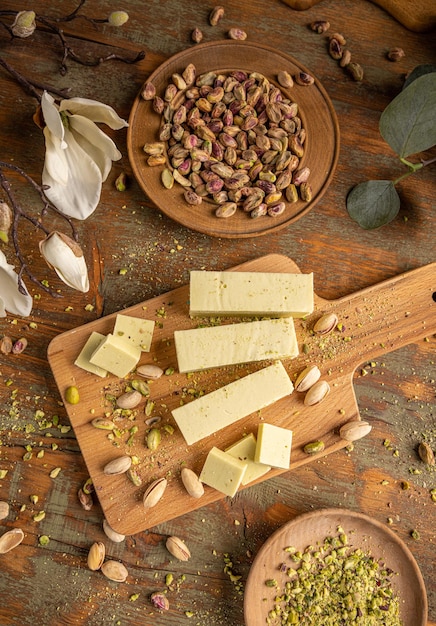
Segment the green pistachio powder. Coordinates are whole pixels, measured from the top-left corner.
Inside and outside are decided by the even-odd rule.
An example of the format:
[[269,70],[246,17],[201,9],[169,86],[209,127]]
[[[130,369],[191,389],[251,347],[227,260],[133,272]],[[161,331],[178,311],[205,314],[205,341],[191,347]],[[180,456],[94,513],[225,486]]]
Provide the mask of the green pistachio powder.
[[321,546],[308,546],[302,553],[293,547],[285,547],[285,552],[290,555],[291,565],[283,563],[278,570],[287,576],[280,584],[276,579],[265,580],[266,587],[275,587],[278,593],[274,599],[273,608],[269,611],[266,623],[275,626],[283,626],[297,624],[301,626],[401,626],[399,599],[394,594],[391,583],[392,577],[396,574],[363,550],[349,546],[347,537],[342,528],[338,527],[338,536],[326,538]]

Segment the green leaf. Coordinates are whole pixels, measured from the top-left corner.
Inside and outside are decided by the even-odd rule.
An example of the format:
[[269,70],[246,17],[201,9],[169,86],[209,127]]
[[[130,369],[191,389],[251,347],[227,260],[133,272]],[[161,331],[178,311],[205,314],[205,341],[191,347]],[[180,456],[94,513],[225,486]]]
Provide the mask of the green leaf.
[[428,64],[423,64],[415,67],[407,76],[405,80],[402,88],[403,90],[409,86],[412,82],[421,76],[432,72],[436,72],[436,65]]
[[363,229],[374,229],[384,225],[392,221],[398,214],[400,207],[400,199],[392,181],[384,180],[372,180],[360,184],[353,188],[347,197],[347,209],[350,217],[358,223]]
[[380,120],[380,131],[383,138],[401,158],[424,151],[436,144],[436,126],[435,122],[436,106],[436,73],[432,72],[417,78],[395,97],[382,113]]

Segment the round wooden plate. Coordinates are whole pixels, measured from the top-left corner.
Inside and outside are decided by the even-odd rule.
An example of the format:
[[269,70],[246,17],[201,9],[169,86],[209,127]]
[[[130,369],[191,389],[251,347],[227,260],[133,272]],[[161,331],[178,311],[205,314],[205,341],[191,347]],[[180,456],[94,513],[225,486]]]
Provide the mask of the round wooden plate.
[[[177,184],[170,190],[163,187],[160,177],[163,166],[147,166],[143,145],[147,142],[157,141],[161,116],[155,113],[151,101],[145,101],[139,93],[135,100],[130,114],[127,141],[129,158],[135,177],[145,194],[163,213],[186,227],[208,235],[227,238],[243,238],[266,234],[287,226],[307,213],[321,198],[326,191],[333,177],[339,154],[339,129],[335,111],[325,89],[317,79],[312,86],[300,86],[296,84],[290,89],[280,89],[299,105],[299,114],[307,133],[304,156],[301,161],[301,166],[308,166],[311,171],[310,181],[313,191],[311,202],[298,201],[292,204],[288,203],[285,212],[275,217],[266,216],[254,219],[240,209],[232,218],[218,219],[213,212],[217,205],[209,201],[204,201],[198,206],[192,206],[186,203],[181,186]],[[208,71],[227,72],[233,70],[255,71],[264,74],[268,80],[278,86],[276,77],[279,70],[285,70],[292,75],[302,71],[312,73],[295,59],[265,45],[229,40],[225,40],[197,45],[181,52],[167,60],[153,72],[147,80],[154,83],[158,95],[162,95],[173,74],[182,72],[189,63],[196,65],[197,75]]]
[[276,531],[264,544],[256,556],[249,573],[244,595],[244,617],[247,626],[265,626],[268,612],[273,607],[277,589],[266,587],[265,580],[272,578],[286,582],[286,574],[280,574],[278,569],[281,563],[286,562],[286,554],[284,548],[291,545],[303,551],[308,545],[323,543],[326,536],[337,536],[337,527],[341,526],[348,537],[349,545],[360,548],[382,562],[399,575],[392,578],[392,586],[400,601],[403,626],[426,626],[428,606],[424,582],[416,561],[407,546],[389,528],[368,516],[343,509],[325,509],[304,514],[299,516]]

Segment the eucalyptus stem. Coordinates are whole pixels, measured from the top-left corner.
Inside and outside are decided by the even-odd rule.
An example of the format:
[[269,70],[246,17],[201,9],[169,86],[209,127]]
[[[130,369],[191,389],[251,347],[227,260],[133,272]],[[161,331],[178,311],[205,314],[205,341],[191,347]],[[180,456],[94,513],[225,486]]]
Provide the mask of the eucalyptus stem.
[[436,157],[423,161],[419,163],[413,163],[404,158],[400,158],[400,161],[409,168],[410,171],[404,174],[393,181],[394,186],[399,183],[399,182],[422,169],[422,168],[432,164],[432,163],[436,162]]

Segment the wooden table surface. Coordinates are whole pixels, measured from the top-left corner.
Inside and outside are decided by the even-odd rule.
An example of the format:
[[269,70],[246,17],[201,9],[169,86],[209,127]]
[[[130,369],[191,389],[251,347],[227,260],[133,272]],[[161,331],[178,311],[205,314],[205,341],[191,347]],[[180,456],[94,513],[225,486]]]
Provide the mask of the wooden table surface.
[[[225,269],[273,252],[290,256],[304,272],[314,272],[315,291],[320,297],[333,300],[435,261],[435,168],[429,167],[400,183],[401,209],[395,221],[375,231],[364,231],[346,214],[345,197],[358,181],[398,177],[404,170],[378,132],[381,111],[400,90],[405,75],[417,65],[436,62],[434,33],[411,32],[376,4],[363,0],[324,0],[309,10],[296,11],[280,0],[224,0],[225,16],[217,27],[207,24],[212,2],[169,0],[125,0],[121,8],[129,13],[130,20],[119,30],[78,19],[62,25],[69,44],[80,54],[94,58],[111,53],[134,56],[143,49],[146,58],[133,65],[112,61],[91,68],[69,61],[66,75],[59,74],[62,51],[58,37],[38,30],[31,38],[10,40],[6,29],[0,29],[0,55],[24,75],[59,88],[70,87],[72,95],[92,98],[110,104],[126,120],[142,83],[165,59],[193,45],[189,34],[199,26],[206,41],[226,38],[231,25],[246,30],[250,42],[264,42],[296,58],[319,78],[333,102],[339,120],[341,147],[337,169],[327,193],[306,216],[281,231],[258,237],[232,240],[210,237],[182,227],[162,214],[135,183],[127,155],[126,129],[111,134],[123,155],[113,166],[95,214],[76,226],[90,272],[90,290],[86,295],[69,289],[52,274],[38,253],[38,235],[24,223],[20,238],[23,252],[39,279],[45,279],[62,297],[54,298],[26,279],[27,286],[35,299],[30,317],[22,319],[10,315],[0,319],[0,336],[26,337],[29,347],[20,355],[0,355],[0,470],[8,470],[0,481],[0,500],[10,503],[10,515],[0,522],[0,532],[22,527],[25,538],[20,546],[0,558],[0,625],[78,625],[186,624],[239,626],[243,624],[243,588],[253,559],[269,535],[300,513],[330,507],[342,507],[372,516],[402,538],[415,556],[427,586],[430,620],[436,621],[436,506],[429,492],[436,487],[436,470],[420,461],[416,449],[423,436],[435,449],[435,334],[356,368],[353,385],[362,417],[373,425],[369,436],[355,443],[353,451],[342,450],[239,492],[233,499],[226,498],[130,537],[115,545],[102,532],[102,511],[96,498],[90,511],[83,510],[76,494],[89,476],[46,357],[49,343],[57,334],[187,284],[190,269]],[[1,68],[0,109],[1,160],[17,164],[39,182],[44,158],[44,138],[32,120],[36,102]],[[307,25],[316,18],[329,20],[332,30],[344,33],[354,57],[365,69],[363,82],[354,82],[327,53],[324,36],[313,33]],[[126,583],[116,584],[87,568],[87,552],[94,541],[104,541],[108,557],[124,562],[129,573]],[[35,0],[30,7],[40,15],[61,16],[75,9],[75,1]],[[183,538],[193,554],[188,562],[177,562],[164,547],[169,534]],[[158,612],[150,604],[150,593],[164,588],[167,573],[175,577],[168,591],[170,611]],[[96,19],[117,7],[103,0],[86,3],[81,12]],[[17,194],[30,206],[34,197],[18,177],[10,176]],[[386,60],[387,50],[400,45],[406,53],[399,63]],[[122,171],[128,175],[127,191],[117,191],[113,182]],[[10,263],[15,263],[12,246],[0,244]],[[16,2],[3,0],[2,9],[16,10]],[[62,468],[56,478],[49,477],[53,468]],[[33,518],[42,510],[46,516],[39,522]],[[41,535],[50,537],[47,545],[40,545]]]

